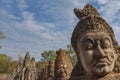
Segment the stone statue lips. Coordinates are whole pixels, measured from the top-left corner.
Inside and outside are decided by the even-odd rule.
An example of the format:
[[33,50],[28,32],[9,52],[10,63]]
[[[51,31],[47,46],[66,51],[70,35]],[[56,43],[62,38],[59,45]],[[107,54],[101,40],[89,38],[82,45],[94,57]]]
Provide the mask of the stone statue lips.
[[94,66],[99,67],[103,67],[111,64],[111,61],[106,57],[102,58],[101,58],[94,60],[93,65]]

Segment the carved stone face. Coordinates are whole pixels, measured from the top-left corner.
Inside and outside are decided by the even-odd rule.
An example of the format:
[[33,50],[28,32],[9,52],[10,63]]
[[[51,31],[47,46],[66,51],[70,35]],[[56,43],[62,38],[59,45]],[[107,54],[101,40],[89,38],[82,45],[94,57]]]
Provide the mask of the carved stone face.
[[109,35],[103,32],[98,32],[94,33],[90,32],[92,33],[87,33],[80,38],[78,39],[77,43],[77,47],[79,51],[79,55],[84,69],[85,69],[86,73],[86,75],[103,76],[111,72],[113,71],[111,70],[113,70],[116,58],[116,54],[114,48],[112,44],[112,41]]

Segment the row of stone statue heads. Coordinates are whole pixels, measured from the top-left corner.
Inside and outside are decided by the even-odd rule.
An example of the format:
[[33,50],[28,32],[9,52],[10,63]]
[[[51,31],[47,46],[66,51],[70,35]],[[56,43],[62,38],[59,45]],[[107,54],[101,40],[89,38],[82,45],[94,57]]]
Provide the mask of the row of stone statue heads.
[[[79,9],[75,8],[74,11],[75,14],[80,20],[77,24],[72,34],[71,41],[72,46],[76,54],[77,58],[77,62],[75,66],[73,67],[71,62],[67,55],[66,54],[65,50],[60,49],[60,50],[56,52],[57,56],[55,60],[56,61],[50,61],[48,65],[42,70],[37,80],[120,80],[120,48],[115,37],[115,35],[112,29],[108,23],[102,18],[101,18],[99,13],[92,5],[88,4],[82,9]],[[33,58],[31,62],[30,61],[28,57],[27,58],[24,62],[24,66],[25,66],[20,72],[20,74],[24,73],[29,73],[29,75],[30,75],[34,76],[32,72],[30,74],[29,71],[31,70],[26,66],[30,66],[29,63],[32,63],[34,66],[34,60]],[[33,80],[32,78],[30,79],[19,79],[22,80]],[[30,69],[33,71],[34,72],[33,68]],[[26,77],[26,75],[23,76]]]
[[70,73],[71,73],[73,66],[72,68],[72,64],[68,56],[67,55],[65,50],[59,49],[61,50],[59,50],[56,52],[57,56],[55,60],[56,61],[49,61],[47,65],[39,72],[37,70],[35,63],[35,58],[30,58],[30,56],[29,52],[27,52],[24,59],[21,57],[19,59],[18,68],[16,69],[15,76],[13,80],[56,80],[54,79],[59,80],[66,80],[70,77]]
[[70,58],[68,57],[66,51],[62,49],[58,49],[60,50],[56,51],[57,56],[55,60],[56,61],[49,61],[48,65],[44,68],[42,70],[37,80],[65,80],[69,79],[71,72],[73,68]]

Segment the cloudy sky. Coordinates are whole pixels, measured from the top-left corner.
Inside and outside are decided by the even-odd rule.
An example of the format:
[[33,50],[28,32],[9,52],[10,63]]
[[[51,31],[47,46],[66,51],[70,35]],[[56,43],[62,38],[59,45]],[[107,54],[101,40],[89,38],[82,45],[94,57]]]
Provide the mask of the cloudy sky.
[[0,41],[0,45],[2,45],[2,49],[0,49],[0,53],[5,53],[8,55],[13,57],[13,59],[17,59],[19,54],[21,54],[21,56],[24,56],[27,51],[29,51],[31,56],[33,56],[37,59],[35,60],[40,60],[41,58],[41,52],[45,51],[46,50],[57,50],[60,48],[66,49],[67,44],[70,44],[70,40],[72,32],[74,28],[78,21],[77,17],[74,15],[73,10],[75,8],[82,8],[88,3],[90,3],[97,8],[101,15],[112,27],[113,28],[116,35],[116,37],[119,43],[120,43],[120,0],[0,0],[0,31],[3,32],[6,37],[5,39],[1,39]]

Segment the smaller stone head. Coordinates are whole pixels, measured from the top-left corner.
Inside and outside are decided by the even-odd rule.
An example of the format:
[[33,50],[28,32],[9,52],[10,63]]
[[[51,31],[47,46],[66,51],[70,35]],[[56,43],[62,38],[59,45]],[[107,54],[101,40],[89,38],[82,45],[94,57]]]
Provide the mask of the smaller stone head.
[[57,51],[56,52],[57,56],[55,60],[54,73],[55,79],[60,78],[67,78],[65,79],[69,78],[70,74],[72,70],[72,64],[68,56],[67,55],[65,50],[61,49]]
[[83,69],[85,73],[80,75],[80,76],[83,75],[102,76],[106,76],[105,75],[110,73],[113,72],[118,53],[118,45],[116,40],[115,37],[114,33],[112,29],[107,23],[105,20],[100,17],[98,12],[97,11],[92,5],[88,4],[84,7],[84,9],[83,10],[77,9],[74,10],[75,14],[80,20],[77,25],[73,32],[71,40],[71,43],[75,51],[78,58],[78,65],[81,65]]
[[47,72],[48,78],[53,78],[54,76],[54,61],[52,61],[50,60],[48,64],[48,74]]

